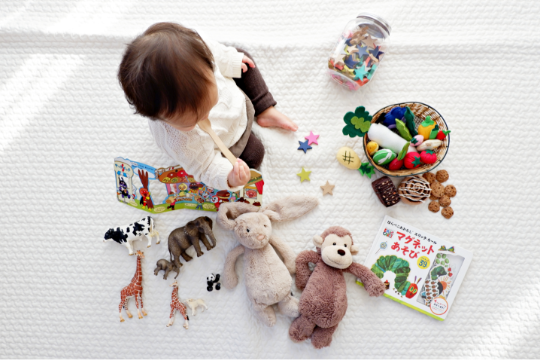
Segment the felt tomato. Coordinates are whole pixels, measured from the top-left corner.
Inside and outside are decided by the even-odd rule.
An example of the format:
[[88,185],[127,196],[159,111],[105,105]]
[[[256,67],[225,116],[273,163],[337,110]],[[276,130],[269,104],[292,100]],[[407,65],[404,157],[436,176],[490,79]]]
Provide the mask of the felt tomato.
[[388,166],[389,170],[398,170],[402,168],[404,161],[396,158],[390,162]]
[[451,131],[441,130],[437,133],[436,139],[441,140],[441,141],[445,139],[450,132]]
[[410,152],[405,155],[404,159],[404,163],[405,167],[409,169],[413,169],[418,167],[421,165],[421,161],[420,156],[418,153],[414,152]]
[[437,160],[437,154],[435,154],[435,152],[431,150],[424,150],[426,151],[422,151],[420,155],[420,159],[423,163],[428,164],[432,164],[436,162]]

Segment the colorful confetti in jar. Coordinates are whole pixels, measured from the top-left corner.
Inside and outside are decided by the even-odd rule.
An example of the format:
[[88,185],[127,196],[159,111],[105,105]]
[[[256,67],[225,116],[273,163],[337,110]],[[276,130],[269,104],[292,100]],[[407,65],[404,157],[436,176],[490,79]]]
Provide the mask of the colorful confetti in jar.
[[384,42],[390,36],[391,27],[385,20],[378,16],[366,13],[362,13],[355,19],[350,21],[346,26],[342,32],[341,37],[328,61],[328,73],[335,81],[351,90],[357,90],[369,82],[372,78],[381,61],[384,56]]

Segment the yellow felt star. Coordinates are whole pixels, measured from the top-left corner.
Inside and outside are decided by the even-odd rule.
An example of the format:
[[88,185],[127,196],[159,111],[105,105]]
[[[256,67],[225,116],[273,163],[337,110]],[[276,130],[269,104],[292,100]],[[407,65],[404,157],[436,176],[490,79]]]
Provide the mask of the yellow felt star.
[[333,195],[333,190],[335,186],[331,184],[327,181],[325,185],[319,187],[323,190],[323,196],[327,194]]
[[302,166],[302,171],[299,173],[297,173],[297,176],[299,176],[301,182],[306,181],[304,180],[310,181],[309,174],[310,176],[311,171],[305,171],[305,170]]

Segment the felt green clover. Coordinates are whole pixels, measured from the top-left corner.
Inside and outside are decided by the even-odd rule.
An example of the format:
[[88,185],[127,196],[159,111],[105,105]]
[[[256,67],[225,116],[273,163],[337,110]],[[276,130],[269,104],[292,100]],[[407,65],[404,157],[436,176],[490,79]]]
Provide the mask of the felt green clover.
[[375,175],[374,167],[368,162],[364,162],[366,163],[361,163],[361,165],[359,169],[358,170],[362,176],[366,176],[370,178],[371,180],[371,177],[374,173]]
[[366,111],[364,106],[358,106],[354,112],[350,112],[346,113],[344,117],[344,121],[346,125],[343,129],[343,134],[352,138],[357,136],[361,137],[365,135],[368,131],[371,125],[372,116],[370,116],[368,111]]

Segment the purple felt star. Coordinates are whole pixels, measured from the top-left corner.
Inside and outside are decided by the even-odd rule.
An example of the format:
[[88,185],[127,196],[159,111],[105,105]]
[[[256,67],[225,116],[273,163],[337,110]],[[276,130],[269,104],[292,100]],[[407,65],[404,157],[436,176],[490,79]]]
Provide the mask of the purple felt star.
[[304,142],[299,141],[300,147],[299,146],[298,150],[303,150],[305,154],[306,152],[307,154],[307,150],[312,149],[312,147],[308,145],[309,140],[307,140]]

